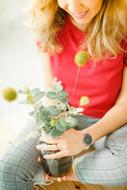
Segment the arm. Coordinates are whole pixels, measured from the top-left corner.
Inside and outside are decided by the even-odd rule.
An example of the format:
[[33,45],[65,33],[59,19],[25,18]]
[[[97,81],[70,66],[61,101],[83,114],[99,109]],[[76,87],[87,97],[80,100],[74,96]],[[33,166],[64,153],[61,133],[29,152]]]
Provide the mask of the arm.
[[106,135],[120,127],[126,123],[127,123],[127,68],[125,67],[123,74],[123,81],[121,90],[116,102],[114,106],[106,113],[102,119],[101,119],[96,123],[90,126],[89,128],[82,130],[83,133],[87,133],[87,132],[92,135],[93,139],[93,143],[100,138]]
[[42,53],[42,66],[44,77],[43,76],[44,84],[44,89],[46,90],[50,87],[51,87],[53,79],[53,77],[50,66],[50,62],[49,55],[47,53],[43,53],[42,51],[41,55]]

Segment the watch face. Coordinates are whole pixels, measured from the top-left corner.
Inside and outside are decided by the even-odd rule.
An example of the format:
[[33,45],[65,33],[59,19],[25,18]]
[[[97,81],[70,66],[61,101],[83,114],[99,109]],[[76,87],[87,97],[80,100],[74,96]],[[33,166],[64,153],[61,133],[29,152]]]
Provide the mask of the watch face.
[[92,136],[91,135],[86,133],[84,136],[84,140],[85,144],[90,145],[92,142]]

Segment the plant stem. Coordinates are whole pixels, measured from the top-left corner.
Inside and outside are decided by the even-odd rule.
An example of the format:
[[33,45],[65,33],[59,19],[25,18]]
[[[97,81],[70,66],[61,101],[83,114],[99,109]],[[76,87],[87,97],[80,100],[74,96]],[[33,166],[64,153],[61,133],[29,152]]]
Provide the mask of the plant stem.
[[78,79],[80,70],[80,67],[78,67],[78,68],[75,81],[74,86],[71,93],[70,97],[70,101],[71,100],[75,91]]

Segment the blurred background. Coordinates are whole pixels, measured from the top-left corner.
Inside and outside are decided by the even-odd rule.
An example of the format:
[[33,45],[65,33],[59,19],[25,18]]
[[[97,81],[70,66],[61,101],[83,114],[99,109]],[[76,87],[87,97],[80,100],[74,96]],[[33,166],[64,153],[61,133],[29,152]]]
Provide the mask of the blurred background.
[[23,107],[16,102],[12,103],[8,103],[4,101],[2,97],[2,93],[3,89],[9,86],[19,88],[23,85],[30,85],[38,87],[43,87],[43,76],[41,55],[36,46],[35,41],[33,38],[32,29],[25,25],[26,20],[28,19],[26,13],[25,15],[24,9],[31,3],[30,0],[3,0],[5,1],[0,0],[0,118],[4,118],[9,114],[11,114],[17,110],[23,109]]
[[11,103],[7,103],[2,96],[3,90],[8,87],[13,87],[17,89],[25,85],[29,85],[32,87],[38,87],[43,88],[43,83],[44,83],[43,79],[42,60],[40,53],[36,46],[35,41],[33,37],[32,29],[25,25],[26,20],[28,19],[26,13],[25,15],[24,9],[31,3],[30,0],[3,0],[5,1],[0,0],[0,154],[5,151],[8,146],[26,123],[27,119],[29,115],[28,114],[29,110],[27,110],[26,106],[21,104],[17,101]]

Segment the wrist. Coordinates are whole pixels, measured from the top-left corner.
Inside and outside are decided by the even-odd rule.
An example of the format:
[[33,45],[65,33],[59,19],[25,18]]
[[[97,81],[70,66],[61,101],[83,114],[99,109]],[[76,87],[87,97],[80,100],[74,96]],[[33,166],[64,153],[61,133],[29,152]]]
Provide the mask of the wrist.
[[93,143],[93,138],[91,134],[87,131],[83,132],[85,131],[82,131],[82,141],[84,145],[84,149],[87,150],[88,150]]

